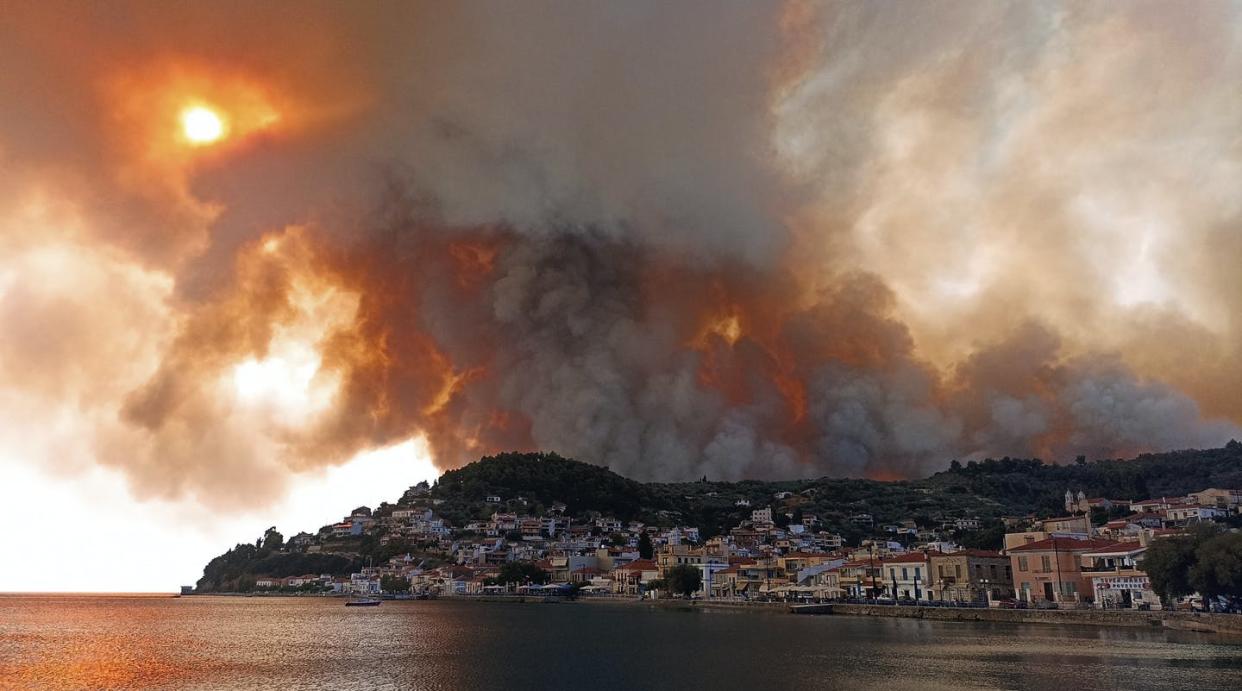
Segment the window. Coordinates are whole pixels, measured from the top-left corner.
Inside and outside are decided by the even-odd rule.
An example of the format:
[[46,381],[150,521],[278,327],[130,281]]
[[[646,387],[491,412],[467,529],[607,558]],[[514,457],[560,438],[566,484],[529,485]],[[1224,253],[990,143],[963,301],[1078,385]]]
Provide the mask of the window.
[[1041,565],[1043,571],[1047,572],[1052,570],[1051,561],[1050,557],[1044,554],[1041,558]]
[[[1029,565],[1027,557],[1023,556],[1018,558],[1018,571],[1025,572],[1029,570]],[[1028,583],[1023,585],[1029,585]]]
[[895,579],[896,575],[895,568],[890,568],[890,579]]
[[920,580],[921,576],[921,567],[915,567],[914,572],[914,576],[915,580]]
[[955,564],[954,567],[954,575],[957,579],[961,577],[961,568],[960,564]]
[[907,580],[908,578],[908,570],[906,567],[902,567],[902,572],[901,579],[903,580]]
[[1077,592],[1076,583],[1074,582],[1062,582],[1062,594],[1066,596],[1075,596]]

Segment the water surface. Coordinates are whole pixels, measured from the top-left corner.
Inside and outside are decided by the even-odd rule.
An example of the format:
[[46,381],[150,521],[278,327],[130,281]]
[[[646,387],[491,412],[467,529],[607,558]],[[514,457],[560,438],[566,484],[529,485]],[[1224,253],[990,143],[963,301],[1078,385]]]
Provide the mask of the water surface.
[[1242,686],[1242,639],[1162,630],[945,622],[860,617],[796,616],[774,611],[670,610],[645,606],[590,603],[506,604],[451,601],[387,602],[376,608],[345,608],[339,599],[195,597],[177,599],[97,596],[0,596],[0,688],[379,689],[689,689],[874,688],[897,689],[1020,688],[1067,690],[1165,688],[1236,689]]

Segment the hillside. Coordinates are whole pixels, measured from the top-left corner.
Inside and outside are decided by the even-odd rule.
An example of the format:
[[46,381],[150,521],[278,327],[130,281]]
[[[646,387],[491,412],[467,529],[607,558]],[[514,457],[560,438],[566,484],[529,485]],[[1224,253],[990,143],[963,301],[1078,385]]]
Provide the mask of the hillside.
[[[964,546],[995,547],[999,544],[1001,516],[1048,516],[1062,513],[1065,490],[1124,500],[1180,495],[1210,487],[1242,488],[1242,443],[1234,441],[1222,448],[1143,455],[1131,460],[1079,460],[1067,465],[1046,464],[1037,459],[991,459],[963,464],[953,461],[948,469],[921,480],[889,482],[830,478],[778,481],[639,483],[604,468],[547,453],[505,453],[444,473],[423,497],[407,494],[396,503],[381,503],[374,515],[383,518],[399,507],[428,506],[451,527],[454,538],[471,521],[484,521],[497,511],[540,516],[554,510],[573,519],[606,516],[653,525],[698,527],[704,539],[727,531],[750,517],[751,510],[771,506],[780,522],[787,513],[817,516],[822,529],[838,533],[851,545],[870,535],[885,535],[884,526],[911,519],[919,528],[935,528],[959,518],[980,519],[980,530],[953,533]],[[205,590],[223,589],[259,575],[279,576],[310,573],[344,574],[370,559],[376,562],[410,551],[429,561],[447,557],[431,544],[385,539],[383,527],[358,537],[332,538],[326,526],[316,538],[317,553],[284,550],[279,534],[235,547],[208,564],[199,586]]]
[[656,500],[649,486],[623,477],[605,468],[564,458],[554,453],[506,453],[481,459],[462,468],[445,472],[432,490],[432,496],[441,502],[437,507],[437,512],[455,523],[462,523],[471,518],[482,518],[496,509],[485,504],[487,496],[499,496],[509,500],[521,498],[527,501],[526,512],[541,515],[558,502],[567,505],[567,514],[576,515],[585,511],[599,511],[627,521],[637,518],[643,511],[654,507]]
[[[666,483],[638,483],[600,467],[565,459],[553,454],[501,454],[444,474],[431,493],[443,502],[436,511],[455,524],[488,517],[497,507],[484,502],[489,495],[509,500],[520,496],[531,502],[524,510],[537,515],[557,501],[567,505],[566,515],[578,516],[590,511],[659,525],[684,524],[698,526],[706,536],[717,534],[748,517],[751,509],[772,504],[816,514],[827,527],[848,536],[860,533],[849,517],[867,512],[877,525],[911,518],[928,527],[949,518],[972,517],[987,519],[1031,514],[1048,515],[1063,512],[1063,495],[1067,489],[1121,500],[1181,495],[1211,486],[1242,487],[1242,443],[1232,442],[1224,448],[1142,455],[1132,460],[1113,459],[1057,465],[1034,459],[989,459],[979,462],[951,463],[949,469],[920,480],[888,482],[870,480],[822,478],[812,480]],[[777,492],[794,492],[788,500],[772,502]],[[737,506],[737,499],[746,499],[750,506]]]

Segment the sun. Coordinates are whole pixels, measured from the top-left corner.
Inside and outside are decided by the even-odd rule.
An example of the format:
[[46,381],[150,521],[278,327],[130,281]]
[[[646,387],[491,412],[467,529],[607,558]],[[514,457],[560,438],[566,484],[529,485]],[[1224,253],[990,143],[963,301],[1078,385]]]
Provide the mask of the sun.
[[181,122],[183,134],[190,143],[197,145],[203,145],[215,142],[222,138],[225,132],[224,120],[214,111],[204,106],[195,106],[183,110],[181,114]]

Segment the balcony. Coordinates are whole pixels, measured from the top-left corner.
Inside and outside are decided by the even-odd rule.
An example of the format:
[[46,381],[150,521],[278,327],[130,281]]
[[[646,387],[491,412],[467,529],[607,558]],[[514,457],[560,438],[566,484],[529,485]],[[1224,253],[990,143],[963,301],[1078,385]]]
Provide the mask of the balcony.
[[1084,575],[1117,574],[1126,574],[1143,573],[1136,565],[1128,564],[1119,564],[1109,565],[1101,564],[1099,565],[1083,566],[1079,569]]

